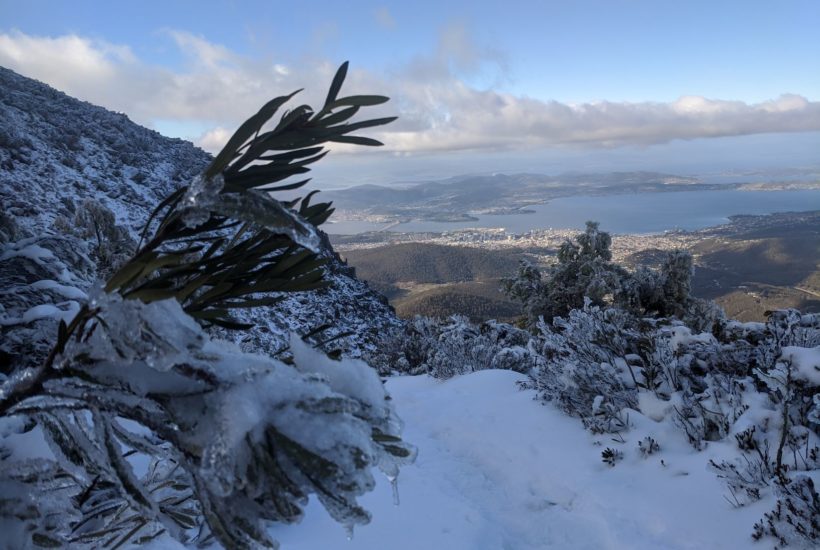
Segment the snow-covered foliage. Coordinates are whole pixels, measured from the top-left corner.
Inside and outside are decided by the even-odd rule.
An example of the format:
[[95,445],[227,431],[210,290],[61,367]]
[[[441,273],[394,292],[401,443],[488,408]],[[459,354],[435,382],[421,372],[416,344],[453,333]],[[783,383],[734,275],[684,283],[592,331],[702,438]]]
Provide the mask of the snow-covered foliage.
[[[348,133],[392,121],[388,118],[346,123],[361,107],[388,101],[380,96],[337,97],[346,73],[346,63],[337,74],[322,110],[300,105],[270,129],[262,128],[291,96],[273,99],[238,129],[221,153],[185,185],[171,191],[143,220],[144,230],[139,236],[120,224],[112,201],[78,196],[79,204],[52,188],[69,213],[37,212],[42,196],[35,199],[10,222],[3,222],[4,291],[2,301],[3,367],[0,373],[0,474],[0,518],[13,546],[120,546],[169,536],[183,543],[219,543],[227,548],[277,547],[267,531],[267,523],[300,521],[309,496],[314,494],[334,519],[350,527],[369,521],[369,515],[355,500],[374,486],[373,467],[396,481],[399,465],[414,460],[414,450],[400,439],[401,425],[378,376],[365,362],[348,358],[332,359],[295,335],[286,335],[288,351],[275,358],[241,349],[206,328],[238,329],[255,314],[233,314],[282,302],[289,293],[327,287],[321,267],[334,256],[316,227],[330,215],[329,203],[310,204],[312,195],[282,204],[269,193],[305,183],[270,185],[307,170],[306,166],[324,156],[321,144],[330,140],[372,145],[379,142]],[[29,96],[44,96],[70,115],[72,100],[3,70],[15,98],[9,114],[40,114]],[[23,236],[48,222],[64,236]],[[23,155],[2,166],[13,172],[17,162],[47,163],[46,157]],[[85,156],[69,154],[71,168],[80,169]],[[34,140],[10,140],[12,147],[33,148]],[[324,339],[316,347],[329,343],[327,327],[310,331]],[[266,314],[284,319],[284,311],[267,308]],[[329,338],[338,340],[350,326]]]
[[[774,312],[766,324],[723,322],[714,333],[695,333],[677,320],[640,319],[616,307],[603,308],[587,303],[583,310],[573,310],[566,320],[558,316],[551,325],[541,321],[531,346],[544,360],[533,372],[531,386],[545,402],[552,402],[571,415],[579,417],[592,433],[613,432],[621,440],[633,427],[629,416],[637,413],[677,428],[697,452],[706,449],[710,442],[735,441],[738,451],[734,458],[711,462],[711,468],[727,485],[729,503],[741,507],[769,495],[781,495],[776,510],[755,528],[755,537],[776,536],[782,544],[814,542],[817,536],[816,494],[807,481],[787,476],[799,471],[817,472],[820,467],[820,433],[817,418],[820,389],[820,317],[787,310]],[[614,466],[620,458],[618,449],[605,449],[602,460]],[[650,441],[640,443],[644,455],[654,447]]]
[[406,373],[427,373],[438,378],[449,378],[456,375],[487,369],[499,369],[527,372],[536,366],[538,358],[528,347],[530,336],[528,332],[497,321],[487,321],[475,326],[464,316],[453,316],[442,321],[421,317],[408,321],[403,328],[395,330],[384,339],[379,357],[383,372],[388,373],[393,369]]
[[534,340],[532,346],[544,360],[542,365],[532,373],[534,386],[545,401],[555,401],[566,412],[583,419],[585,424],[595,432],[610,432],[625,429],[626,419],[622,412],[625,408],[636,409],[638,404],[636,389],[635,367],[629,365],[628,360],[634,360],[640,344],[640,338],[634,318],[615,308],[602,309],[587,302],[583,310],[572,310],[568,319],[556,318],[552,327],[542,321],[539,325],[539,337]]
[[[168,138],[133,123],[126,116],[74,99],[48,86],[0,67],[0,204],[0,245],[34,237],[51,239],[43,246],[79,278],[74,287],[87,294],[95,279],[104,279],[114,269],[98,263],[98,241],[93,222],[75,224],[76,218],[92,221],[82,212],[84,203],[103,209],[104,226],[109,233],[102,233],[102,255],[115,254],[140,240],[141,231],[153,208],[168,194],[193,180],[207,165],[212,157],[186,141]],[[270,354],[287,353],[291,333],[306,335],[321,327],[327,327],[319,341],[330,341],[322,349],[352,357],[368,357],[378,351],[380,336],[402,325],[385,299],[374,292],[337,258],[326,238],[320,233],[323,245],[321,255],[327,261],[322,268],[327,287],[310,292],[283,294],[275,305],[243,312],[242,319],[255,327],[245,333],[221,332],[218,337],[235,340],[244,349]],[[32,295],[27,309],[43,304],[56,306],[65,300]],[[14,284],[32,284],[52,278],[33,271]],[[37,321],[6,330],[33,331]],[[75,260],[79,254],[91,260],[81,267]],[[24,352],[13,360],[27,360]],[[113,213],[113,227],[107,213]],[[6,298],[0,291],[0,304]]]
[[777,478],[776,485],[776,493],[779,497],[774,510],[765,514],[763,519],[754,526],[753,537],[757,540],[766,537],[773,537],[783,546],[794,544],[816,548],[820,543],[820,496],[816,490],[812,478],[805,475],[799,475],[791,478],[782,475]]
[[570,311],[583,307],[586,299],[595,305],[604,305],[623,302],[627,272],[619,266],[611,262],[611,238],[609,234],[600,230],[597,222],[587,222],[586,231],[575,237],[575,241],[566,240],[559,249],[556,261],[544,275],[534,266],[523,263],[518,276],[504,281],[505,290],[512,297],[522,302],[531,327],[542,317],[549,321],[558,316],[566,316]]
[[114,213],[104,205],[94,199],[84,199],[79,205],[75,205],[73,201],[66,201],[66,208],[74,213],[71,218],[61,215],[54,220],[53,228],[62,235],[72,235],[91,245],[90,251],[100,277],[108,277],[128,259],[136,250],[136,243],[127,230],[123,227],[117,224]]
[[[413,450],[399,439],[401,427],[376,372],[360,360],[333,361],[297,339],[292,340],[293,365],[240,351],[234,344],[210,339],[173,299],[147,304],[99,293],[89,303],[97,312],[83,339],[72,339],[59,358],[57,369],[63,374],[44,382],[41,396],[30,397],[10,409],[4,423],[21,423],[24,415],[32,415],[56,462],[47,462],[48,455],[34,459],[17,458],[13,437],[10,455],[3,460],[1,482],[16,487],[30,475],[40,476],[34,490],[60,485],[64,504],[43,523],[46,508],[38,508],[26,530],[44,530],[41,535],[65,544],[152,538],[165,530],[182,542],[206,542],[212,534],[224,544],[232,540],[238,547],[273,546],[260,521],[298,522],[309,495],[315,494],[337,521],[350,525],[366,523],[370,516],[355,501],[374,486],[372,466],[395,478],[399,464],[413,459]],[[21,512],[4,507],[1,515],[19,518]],[[27,502],[18,496],[16,505]]]
[[695,298],[690,295],[693,266],[691,255],[687,251],[676,250],[669,253],[658,271],[642,267],[633,273],[611,261],[611,236],[600,230],[597,222],[587,222],[586,232],[576,236],[574,241],[566,241],[559,249],[556,262],[544,273],[526,261],[522,262],[517,276],[503,281],[505,291],[510,297],[522,302],[528,325],[533,329],[541,318],[550,322],[556,317],[566,317],[571,311],[583,308],[587,301],[598,307],[617,307],[639,316],[669,317],[673,315],[698,332],[711,330],[714,323],[723,318],[723,312],[712,302]]

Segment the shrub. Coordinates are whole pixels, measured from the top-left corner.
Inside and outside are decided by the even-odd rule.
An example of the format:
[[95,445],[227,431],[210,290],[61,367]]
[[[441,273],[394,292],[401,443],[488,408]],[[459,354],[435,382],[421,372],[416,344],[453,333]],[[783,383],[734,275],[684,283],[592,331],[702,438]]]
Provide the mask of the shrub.
[[[321,238],[315,228],[333,212],[327,203],[310,204],[310,196],[283,204],[268,193],[302,186],[279,181],[308,171],[307,166],[325,156],[321,145],[329,141],[376,145],[377,141],[347,134],[389,122],[392,118],[346,123],[361,107],[388,101],[382,96],[337,97],[348,67],[345,63],[336,74],[323,108],[316,112],[304,105],[287,112],[270,131],[262,128],[294,94],[274,99],[241,126],[202,174],[161,201],[147,222],[139,248],[80,309],[71,322],[60,322],[56,341],[45,361],[31,369],[17,364],[0,376],[0,438],[37,428],[49,444],[55,459],[16,460],[0,450],[0,512],[4,541],[14,546],[111,546],[147,542],[164,533],[186,543],[208,544],[215,541],[227,548],[268,548],[276,546],[265,531],[265,521],[298,522],[310,495],[315,494],[333,518],[351,527],[369,520],[355,498],[374,487],[371,469],[378,466],[394,479],[399,465],[413,459],[414,450],[400,439],[399,423],[377,374],[360,361],[335,361],[295,339],[291,339],[292,364],[241,351],[229,343],[212,340],[203,329],[212,325],[236,331],[247,327],[234,312],[275,303],[278,293],[322,288]],[[116,231],[109,211],[86,202],[77,209],[79,224],[103,250]]]

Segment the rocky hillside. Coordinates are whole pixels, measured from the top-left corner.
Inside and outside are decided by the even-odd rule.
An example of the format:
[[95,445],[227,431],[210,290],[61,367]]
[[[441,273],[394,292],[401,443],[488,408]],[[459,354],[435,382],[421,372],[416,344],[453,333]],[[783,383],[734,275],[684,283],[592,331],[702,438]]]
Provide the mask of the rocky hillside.
[[[69,318],[95,282],[107,274],[101,258],[112,262],[132,249],[150,212],[164,196],[196,175],[209,161],[211,156],[186,141],[168,138],[135,124],[126,116],[74,99],[48,86],[0,67],[0,276],[0,326],[3,331],[2,364],[20,357],[37,358],[30,351],[35,342],[48,342],[56,327],[54,312]],[[339,261],[326,240],[327,276],[332,285],[324,291],[292,294],[275,307],[249,312],[257,328],[239,335],[247,348],[273,354],[285,349],[289,330],[304,335],[320,326],[329,325],[321,339],[325,340],[346,332],[353,335],[334,340],[332,347],[355,357],[374,349],[376,335],[400,324],[389,305]],[[82,231],[83,216],[99,216],[108,232],[104,237],[116,245],[114,250],[102,250],[102,236]]]

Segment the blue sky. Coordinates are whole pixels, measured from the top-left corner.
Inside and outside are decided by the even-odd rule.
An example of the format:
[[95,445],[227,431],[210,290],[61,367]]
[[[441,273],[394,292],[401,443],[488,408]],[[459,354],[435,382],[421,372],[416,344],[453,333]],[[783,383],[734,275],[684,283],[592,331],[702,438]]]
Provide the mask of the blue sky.
[[[670,162],[683,150],[693,159],[726,158],[726,168],[759,164],[761,143],[797,164],[820,164],[811,152],[820,145],[820,2],[807,0],[698,2],[618,0],[598,1],[486,2],[474,1],[433,2],[125,1],[120,2],[0,0],[0,64],[44,81],[72,95],[127,113],[133,120],[168,134],[184,137],[213,150],[239,122],[268,97],[306,86],[306,100],[320,97],[340,61],[351,60],[350,91],[384,92],[395,98],[389,108],[402,119],[382,135],[389,156],[403,159],[404,168],[390,176],[411,177],[414,173],[444,175],[452,171],[560,168],[561,157],[585,165],[621,168],[640,168]],[[385,163],[369,152],[354,162]],[[339,166],[349,161],[350,151],[340,150]],[[795,160],[795,151],[810,151]],[[578,169],[568,160],[565,169]]]

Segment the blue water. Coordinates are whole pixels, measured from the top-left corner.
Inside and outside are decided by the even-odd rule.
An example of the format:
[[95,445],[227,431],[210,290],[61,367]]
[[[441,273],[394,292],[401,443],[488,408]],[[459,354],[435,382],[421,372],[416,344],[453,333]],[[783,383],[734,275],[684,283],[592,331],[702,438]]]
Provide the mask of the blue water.
[[[586,220],[600,221],[602,229],[614,233],[653,233],[676,229],[693,230],[726,223],[730,215],[743,214],[759,215],[778,212],[820,210],[820,190],[774,191],[742,191],[729,190],[653,193],[600,196],[578,196],[551,200],[549,203],[528,207],[534,214],[498,215],[480,215],[478,221],[452,223],[416,221],[390,226],[390,230],[402,232],[443,232],[469,228],[505,228],[508,232],[521,233],[535,229],[583,229]],[[387,225],[368,222],[339,222],[325,225],[323,229],[333,234],[354,234],[385,229]]]

